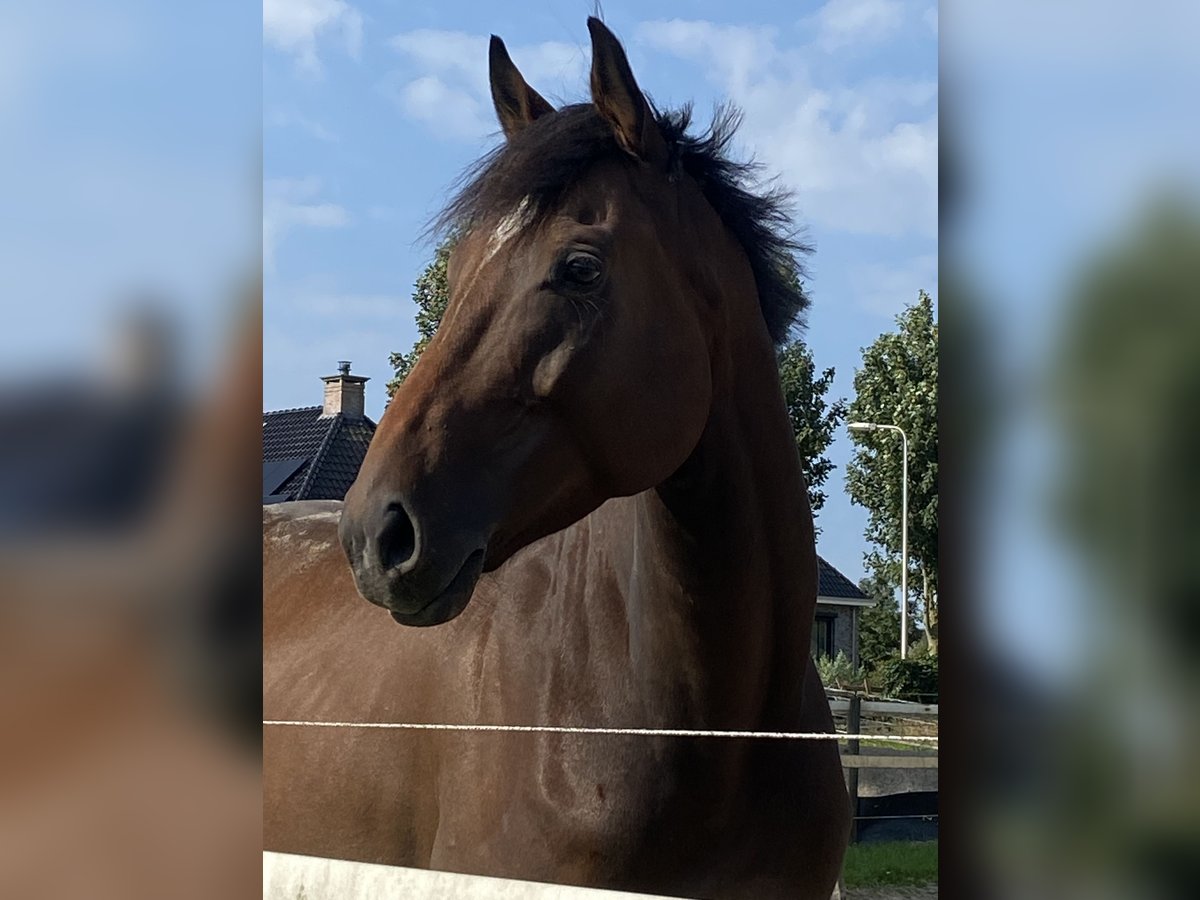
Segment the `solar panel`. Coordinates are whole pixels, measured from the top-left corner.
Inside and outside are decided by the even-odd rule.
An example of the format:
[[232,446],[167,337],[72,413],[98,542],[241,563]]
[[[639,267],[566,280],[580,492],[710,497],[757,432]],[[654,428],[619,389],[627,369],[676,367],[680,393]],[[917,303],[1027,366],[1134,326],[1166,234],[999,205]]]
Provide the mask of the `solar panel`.
[[266,498],[277,495],[280,487],[300,469],[312,457],[304,456],[278,460],[263,461],[263,477],[262,490],[264,502],[268,502]]

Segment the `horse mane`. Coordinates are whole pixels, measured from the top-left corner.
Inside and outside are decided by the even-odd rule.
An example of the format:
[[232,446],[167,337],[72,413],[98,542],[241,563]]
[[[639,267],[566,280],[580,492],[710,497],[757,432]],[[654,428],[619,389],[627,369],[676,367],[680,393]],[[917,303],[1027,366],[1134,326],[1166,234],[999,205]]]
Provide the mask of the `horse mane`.
[[[810,302],[799,281],[805,272],[800,259],[812,249],[799,239],[790,215],[791,193],[773,184],[758,193],[749,186],[760,167],[754,161],[740,162],[730,158],[727,151],[741,119],[740,111],[729,105],[719,106],[708,129],[700,135],[688,135],[693,112],[690,104],[679,109],[653,113],[670,150],[669,178],[683,172],[693,178],[726,227],[735,235],[748,257],[756,282],[761,311],[772,339],[781,344]],[[606,158],[629,159],[618,146],[610,128],[591,103],[565,106],[553,114],[536,120],[468,168],[459,179],[454,196],[432,225],[433,233],[462,233],[485,221],[510,214],[524,201],[523,229],[535,228],[557,207],[568,189],[593,165]]]

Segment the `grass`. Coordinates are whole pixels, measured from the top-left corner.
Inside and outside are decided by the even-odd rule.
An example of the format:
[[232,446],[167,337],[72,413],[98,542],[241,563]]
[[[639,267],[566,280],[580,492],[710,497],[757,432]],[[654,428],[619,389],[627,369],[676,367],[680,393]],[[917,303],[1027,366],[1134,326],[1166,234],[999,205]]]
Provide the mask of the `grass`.
[[[920,752],[928,752],[935,749],[934,742],[905,742],[881,738],[879,739],[866,739],[860,740],[860,753],[869,748],[884,748]],[[843,750],[846,742],[842,742]]]
[[852,844],[848,849],[844,865],[844,880],[847,887],[867,887],[891,885],[920,885],[938,882],[938,841],[923,842],[903,842]]

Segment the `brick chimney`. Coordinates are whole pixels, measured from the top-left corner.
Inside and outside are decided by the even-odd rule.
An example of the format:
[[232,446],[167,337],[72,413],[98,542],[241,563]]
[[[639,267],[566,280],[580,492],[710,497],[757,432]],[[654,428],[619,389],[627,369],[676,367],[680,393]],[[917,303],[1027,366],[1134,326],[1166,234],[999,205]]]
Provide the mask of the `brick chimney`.
[[325,385],[323,407],[321,417],[328,417],[340,413],[348,419],[361,419],[365,416],[364,387],[369,378],[350,374],[351,361],[338,361],[338,374],[321,377]]

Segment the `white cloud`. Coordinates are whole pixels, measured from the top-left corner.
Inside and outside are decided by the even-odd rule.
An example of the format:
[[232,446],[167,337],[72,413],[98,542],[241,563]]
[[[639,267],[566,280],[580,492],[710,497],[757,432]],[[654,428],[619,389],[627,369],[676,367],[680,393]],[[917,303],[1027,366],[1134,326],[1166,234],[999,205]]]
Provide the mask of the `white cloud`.
[[439,75],[426,75],[410,81],[392,74],[381,83],[382,92],[392,100],[402,114],[421,123],[438,136],[459,139],[475,139],[495,130],[493,120],[481,101],[467,89],[451,86]]
[[896,32],[903,24],[905,9],[902,0],[830,0],[811,17],[817,29],[817,43],[824,49],[832,51],[846,46],[872,44],[885,40]]
[[395,35],[388,41],[388,45],[408,57],[420,68],[437,72],[458,72],[470,76],[486,71],[488,39],[484,36],[457,32],[427,29],[418,29]]
[[338,136],[332,132],[318,121],[311,119],[293,111],[281,109],[274,109],[265,118],[266,124],[275,128],[296,128],[306,133],[315,139],[323,142],[334,143],[339,141]]
[[851,274],[851,285],[857,305],[866,311],[891,318],[902,312],[905,307],[916,302],[919,290],[924,290],[937,298],[938,270],[937,255],[927,254],[914,257],[897,265],[887,265],[873,264],[862,267]]
[[291,306],[315,318],[332,318],[348,321],[360,321],[366,319],[379,319],[401,321],[411,321],[413,304],[411,298],[402,295],[341,293],[335,292],[316,292],[302,295],[292,301]]
[[778,34],[770,30],[675,20],[645,23],[636,31],[636,40],[704,66],[709,79],[745,113],[739,140],[774,174],[797,193],[802,220],[834,229],[864,234],[937,236],[937,84],[931,80],[872,78],[859,83],[828,88],[815,84],[806,62],[806,49],[780,47]]
[[[398,34],[388,41],[389,46],[404,58],[405,66],[388,74],[380,84],[380,90],[393,101],[402,114],[421,123],[437,136],[460,140],[476,140],[498,130],[492,107],[487,74],[488,36],[454,31],[419,29]],[[511,56],[528,83],[548,98],[566,95],[575,84],[583,82],[587,62],[579,47],[559,42],[544,43],[509,48]]]
[[712,67],[710,75],[718,76],[720,81],[737,89],[744,89],[756,78],[760,78],[781,55],[776,47],[776,30],[772,28],[713,24],[708,21],[667,20],[641,23],[633,33],[636,40],[685,59],[693,60]]
[[263,263],[269,271],[273,271],[276,252],[288,233],[296,228],[340,228],[350,224],[350,217],[342,206],[326,202],[315,202],[321,186],[319,178],[310,177],[302,179],[275,178],[263,182]]
[[341,0],[263,0],[263,28],[264,42],[295,57],[298,68],[310,76],[320,76],[322,68],[317,49],[319,38],[329,35],[340,36],[344,50],[353,60],[360,56],[363,36],[363,16],[355,7]]
[[[461,32],[426,29],[398,33],[388,41],[389,46],[403,55],[420,69],[450,75],[469,85],[478,93],[486,93],[488,89],[487,70],[489,37]],[[539,44],[510,47],[510,54],[527,81],[543,94],[551,92],[545,83],[550,82],[556,85],[582,75],[585,70],[585,59],[579,47],[561,42],[544,42]]]

